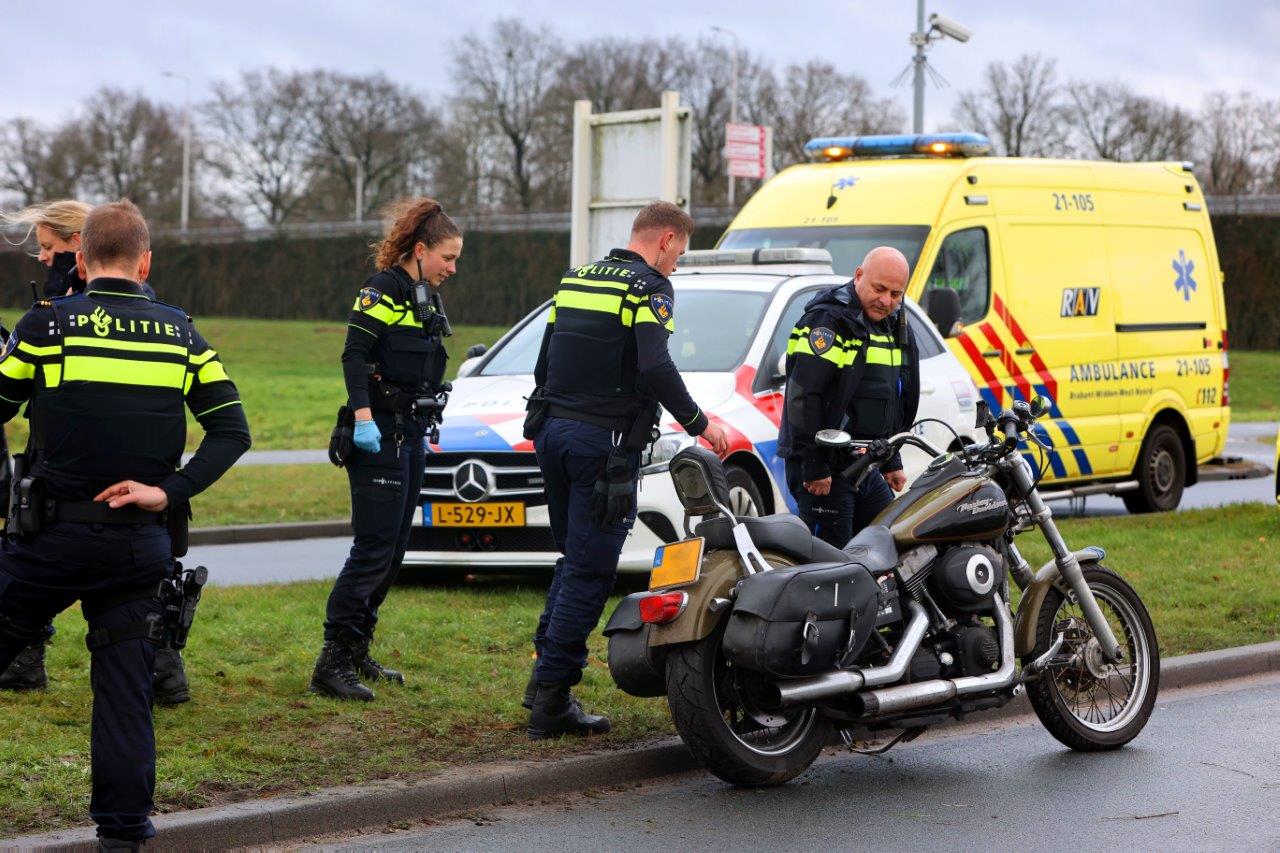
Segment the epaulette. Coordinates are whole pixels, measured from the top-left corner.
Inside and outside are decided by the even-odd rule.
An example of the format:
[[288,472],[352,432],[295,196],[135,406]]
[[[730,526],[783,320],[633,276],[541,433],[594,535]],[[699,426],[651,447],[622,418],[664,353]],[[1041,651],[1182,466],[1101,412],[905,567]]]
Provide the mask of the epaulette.
[[189,322],[193,322],[192,318],[183,308],[167,303],[158,300],[152,300],[152,304],[166,308],[179,314],[185,318]]

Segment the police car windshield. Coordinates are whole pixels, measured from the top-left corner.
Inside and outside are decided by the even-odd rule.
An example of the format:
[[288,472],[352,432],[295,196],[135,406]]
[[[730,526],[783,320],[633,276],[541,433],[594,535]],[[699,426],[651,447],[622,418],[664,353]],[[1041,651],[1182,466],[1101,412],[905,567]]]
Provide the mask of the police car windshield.
[[851,276],[867,253],[873,248],[883,245],[893,246],[902,252],[913,271],[928,232],[928,226],[813,226],[807,227],[763,228],[732,230],[726,233],[717,247],[721,249],[756,248],[824,248],[832,255],[833,269],[837,274]]
[[[739,367],[756,332],[768,297],[768,293],[718,290],[681,289],[677,278],[675,329],[669,342],[669,350],[676,367],[682,371],[729,372]],[[479,373],[484,376],[533,374],[550,306],[543,306],[493,353]]]

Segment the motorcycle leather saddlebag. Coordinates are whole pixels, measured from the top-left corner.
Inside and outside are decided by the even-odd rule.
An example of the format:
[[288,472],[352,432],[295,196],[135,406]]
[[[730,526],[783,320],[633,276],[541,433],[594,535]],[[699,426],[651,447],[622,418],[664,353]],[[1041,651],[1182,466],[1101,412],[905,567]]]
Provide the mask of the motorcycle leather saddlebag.
[[822,563],[759,573],[742,580],[723,640],[724,654],[733,664],[777,678],[799,677],[832,671],[844,660],[853,660],[874,632],[877,609],[877,583],[861,563]]

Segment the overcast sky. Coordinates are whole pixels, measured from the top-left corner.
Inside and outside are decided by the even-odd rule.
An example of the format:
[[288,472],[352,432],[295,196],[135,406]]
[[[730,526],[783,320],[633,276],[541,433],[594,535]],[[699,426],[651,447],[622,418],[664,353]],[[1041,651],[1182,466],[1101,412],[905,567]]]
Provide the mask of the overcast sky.
[[[357,73],[381,71],[438,99],[450,94],[450,47],[459,36],[507,15],[548,26],[567,41],[607,36],[699,37],[716,24],[736,30],[744,47],[781,65],[821,58],[866,78],[878,95],[896,98],[910,117],[910,87],[891,88],[890,83],[910,60],[909,33],[914,27],[916,0],[787,0],[592,2],[561,0],[422,2],[339,0],[288,2],[233,0],[111,2],[107,0],[5,3],[0,54],[0,118],[27,116],[53,123],[73,114],[79,101],[103,84],[141,90],[154,98],[182,103],[182,82],[162,77],[163,70],[189,76],[195,100],[204,97],[211,81],[232,76],[241,69],[271,66],[295,69],[323,67]],[[1280,98],[1277,51],[1280,40],[1280,4],[1272,0],[1166,0],[1156,4],[1117,0],[928,0],[927,8],[965,24],[975,33],[967,45],[945,40],[933,48],[930,60],[951,86],[926,94],[926,130],[948,122],[957,91],[978,85],[985,64],[1030,52],[1055,57],[1062,77],[1088,80],[1123,79],[1140,91],[1194,109],[1211,90],[1248,91],[1265,98]]]

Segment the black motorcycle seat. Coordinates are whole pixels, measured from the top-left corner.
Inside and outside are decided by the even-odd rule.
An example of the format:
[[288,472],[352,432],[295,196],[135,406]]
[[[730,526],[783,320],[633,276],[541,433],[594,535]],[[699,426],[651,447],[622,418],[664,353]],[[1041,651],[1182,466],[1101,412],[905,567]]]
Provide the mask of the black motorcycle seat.
[[[745,525],[757,549],[776,551],[794,559],[801,564],[815,562],[848,562],[846,555],[839,549],[815,537],[800,518],[791,514],[776,514],[762,517],[738,517],[739,521]],[[735,547],[731,523],[723,515],[698,523],[693,533],[706,539],[706,549],[731,549]]]
[[883,525],[871,525],[859,532],[842,550],[846,558],[863,564],[872,574],[893,569],[899,561],[897,549],[889,528]]

